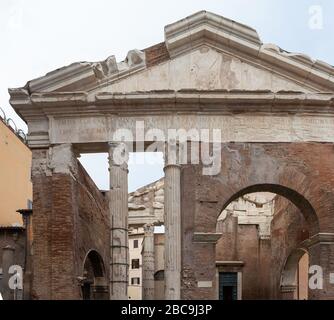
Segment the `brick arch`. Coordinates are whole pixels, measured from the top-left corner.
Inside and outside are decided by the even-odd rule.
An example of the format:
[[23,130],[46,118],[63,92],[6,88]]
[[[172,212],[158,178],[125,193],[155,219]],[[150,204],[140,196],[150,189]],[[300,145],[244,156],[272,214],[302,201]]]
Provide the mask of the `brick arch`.
[[294,286],[296,285],[296,281],[295,274],[297,270],[299,260],[303,257],[304,254],[308,254],[308,252],[306,248],[304,248],[300,247],[293,250],[292,251],[288,257],[287,257],[282,270],[281,273],[281,284],[280,282],[281,287],[284,286]]
[[[214,214],[213,201],[217,202],[215,215],[218,215],[229,200],[244,190],[250,191],[253,186],[260,186],[272,186],[274,192],[283,195],[299,207],[307,217],[310,222],[310,234],[312,235],[318,232],[333,233],[334,229],[334,184],[334,151],[333,144],[323,143],[223,143],[221,154],[221,169],[219,174],[215,176],[203,176],[200,167],[197,173],[197,179],[196,194],[198,199],[210,199],[210,205],[202,205],[197,200],[197,214],[196,219],[201,220],[199,216],[205,210],[209,215]],[[216,216],[211,218],[210,225],[213,231]]]
[[[210,279],[214,283],[216,275],[216,254],[214,241],[216,234],[217,217],[232,200],[243,194],[256,191],[270,191],[278,194],[290,200],[300,209],[307,220],[309,226],[310,246],[309,250],[310,264],[323,265],[324,270],[329,270],[333,263],[334,251],[330,245],[323,245],[321,241],[332,241],[334,230],[334,149],[332,143],[248,143],[233,143],[222,143],[221,156],[221,167],[219,173],[214,176],[203,176],[203,165],[194,165],[188,164],[182,167],[181,176],[181,206],[182,228],[182,265],[183,275],[182,294],[183,298],[203,298],[204,292],[214,299],[216,298],[216,287],[198,290],[196,281],[202,280],[205,269],[205,279]],[[328,288],[320,292],[310,292],[309,299],[317,299],[323,296],[327,298],[334,296],[334,289]]]
[[87,252],[83,265],[83,275],[84,273],[88,263],[91,264],[94,277],[105,277],[105,267],[103,259],[101,255],[95,249],[91,249]]
[[91,248],[87,253],[83,263],[81,284],[82,288],[82,295],[83,299],[104,300],[109,298],[108,289],[108,284],[106,275],[105,266],[102,256],[95,250]]
[[250,193],[259,192],[270,192],[284,197],[290,201],[300,210],[304,217],[311,231],[311,235],[319,232],[319,224],[318,217],[314,209],[308,200],[302,195],[296,191],[285,186],[277,184],[256,184],[244,188],[240,190],[231,196],[223,205],[217,216],[218,217],[221,212],[233,201],[240,197]]
[[307,248],[298,247],[291,251],[289,255],[286,259],[281,271],[280,286],[281,293],[281,297],[285,300],[289,299],[290,300],[295,298],[295,292],[298,286],[298,280],[296,276],[298,265],[300,260],[305,254],[309,255]]

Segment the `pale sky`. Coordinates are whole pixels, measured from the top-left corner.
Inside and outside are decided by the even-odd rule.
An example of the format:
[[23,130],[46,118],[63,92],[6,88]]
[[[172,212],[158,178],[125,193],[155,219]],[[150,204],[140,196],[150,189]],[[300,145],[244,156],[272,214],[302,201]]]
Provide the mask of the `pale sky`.
[[[135,48],[142,49],[164,40],[163,29],[165,25],[176,21],[200,10],[207,10],[248,25],[257,30],[263,42],[276,44],[282,48],[291,52],[301,52],[334,65],[334,0],[328,0],[195,0],[131,0],[0,0],[0,107],[5,110],[7,117],[13,118],[18,127],[27,130],[26,126],[15,113],[8,103],[9,96],[7,91],[9,87],[21,87],[29,80],[41,76],[50,71],[76,61],[100,61],[111,55],[115,55],[118,61],[124,60],[128,51]],[[148,156],[149,163],[136,165],[133,157],[129,166],[129,190],[132,191],[138,187],[158,179],[163,175],[162,166],[162,157],[159,153],[156,157]],[[80,159],[100,189],[108,189],[108,176],[106,154],[82,157]],[[314,8],[320,8],[322,12],[322,25],[320,29],[310,28],[310,22]],[[138,155],[141,161],[144,155]]]

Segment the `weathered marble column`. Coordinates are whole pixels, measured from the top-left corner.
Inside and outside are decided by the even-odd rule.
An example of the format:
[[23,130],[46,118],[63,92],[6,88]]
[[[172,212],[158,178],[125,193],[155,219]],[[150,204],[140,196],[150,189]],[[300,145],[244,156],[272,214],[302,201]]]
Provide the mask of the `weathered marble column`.
[[110,298],[113,300],[123,300],[128,299],[128,267],[129,269],[128,252],[128,180],[127,157],[127,149],[125,144],[121,143],[109,143],[109,158],[110,188],[109,206],[110,214],[111,236],[110,280]]
[[144,238],[143,242],[142,263],[142,283],[143,293],[142,291],[143,300],[154,300],[154,273],[155,269],[154,244],[154,226],[150,224],[144,225]]
[[180,174],[181,170],[178,161],[178,146],[168,145],[165,152],[165,168],[164,166],[165,178],[164,191],[165,201],[164,205],[165,211],[165,300],[180,300],[181,274],[181,216],[180,181]]

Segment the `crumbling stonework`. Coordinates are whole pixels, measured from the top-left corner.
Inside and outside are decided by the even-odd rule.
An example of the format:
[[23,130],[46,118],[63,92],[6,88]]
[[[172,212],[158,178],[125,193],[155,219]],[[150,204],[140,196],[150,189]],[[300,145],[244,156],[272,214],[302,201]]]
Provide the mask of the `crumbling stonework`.
[[[224,220],[227,216],[231,214],[238,218],[238,224],[243,225],[253,224],[258,225],[259,231],[259,235],[261,239],[270,238],[271,229],[270,227],[271,223],[274,213],[274,200],[276,196],[275,194],[267,193],[253,193],[241,197],[230,203],[228,206],[221,214],[218,218],[218,223]],[[217,225],[217,233],[218,231],[218,227]]]
[[152,223],[157,225],[159,224],[163,224],[164,220],[164,183],[162,178],[160,180],[140,188],[133,192],[129,194],[128,202],[129,220],[129,226],[142,225]]

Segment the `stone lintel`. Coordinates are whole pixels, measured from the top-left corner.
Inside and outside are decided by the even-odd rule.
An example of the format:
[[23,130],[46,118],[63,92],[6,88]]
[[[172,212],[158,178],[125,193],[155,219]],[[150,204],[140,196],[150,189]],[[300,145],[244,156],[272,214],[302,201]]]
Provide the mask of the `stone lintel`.
[[8,245],[7,245],[2,248],[3,252],[4,250],[15,251],[15,247]]
[[312,236],[308,239],[306,240],[301,243],[301,246],[305,248],[309,248],[315,245],[323,244],[328,245],[333,245],[334,243],[334,233],[319,233]]
[[264,112],[299,112],[326,113],[334,112],[327,108],[334,106],[334,93],[277,92],[257,90],[253,91],[243,90],[222,90],[204,91],[192,89],[194,90],[134,92],[130,93],[119,93],[101,92],[89,97],[86,92],[74,92],[62,93],[56,92],[35,94],[11,101],[12,107],[28,122],[38,117],[66,115],[71,116],[95,116],[105,112],[121,115],[146,114],[166,114],[176,110],[180,112],[218,112],[222,113],[231,111]]
[[216,261],[216,266],[222,266],[237,267],[241,267],[245,264],[244,263],[243,261]]
[[297,286],[293,285],[282,285],[280,288],[281,293],[291,293],[296,291],[297,290]]
[[193,237],[193,242],[200,243],[215,243],[219,240],[222,235],[221,233],[210,233],[194,232]]

